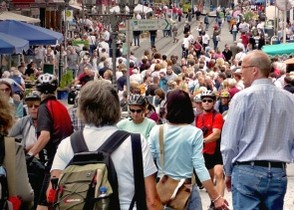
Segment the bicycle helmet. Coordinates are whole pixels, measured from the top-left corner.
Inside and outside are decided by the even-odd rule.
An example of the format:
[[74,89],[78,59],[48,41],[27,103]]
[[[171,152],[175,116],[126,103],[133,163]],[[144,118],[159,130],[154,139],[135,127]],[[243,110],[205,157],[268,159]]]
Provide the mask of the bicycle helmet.
[[132,94],[134,95],[130,95],[128,101],[128,105],[142,106],[146,106],[147,104],[147,102],[146,97],[139,94]]
[[40,95],[35,91],[31,91],[33,92],[29,93],[29,95],[25,97],[25,101],[38,101],[39,100],[40,101],[41,100]]
[[210,90],[206,90],[208,91],[203,91],[201,94],[201,100],[206,97],[213,98],[211,99],[216,100],[216,95]]
[[194,100],[197,104],[197,102],[201,102],[201,94],[200,93],[198,94],[194,97]]
[[36,85],[37,90],[41,92],[42,93],[46,94],[50,93],[54,93],[57,88],[58,84],[57,79],[54,75],[46,73],[41,75],[40,75],[37,80]]
[[228,91],[222,91],[220,95],[220,98],[230,98],[230,95]]

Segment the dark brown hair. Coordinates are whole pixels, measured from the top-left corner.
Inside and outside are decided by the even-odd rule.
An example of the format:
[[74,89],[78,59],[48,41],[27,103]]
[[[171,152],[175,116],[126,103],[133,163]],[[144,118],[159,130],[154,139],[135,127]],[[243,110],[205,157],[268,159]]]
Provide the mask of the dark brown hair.
[[194,115],[193,110],[192,103],[188,94],[188,93],[182,90],[178,89],[168,92],[167,97],[167,105],[166,103],[167,112],[166,119],[171,123],[180,124],[184,123],[191,124],[194,120]]

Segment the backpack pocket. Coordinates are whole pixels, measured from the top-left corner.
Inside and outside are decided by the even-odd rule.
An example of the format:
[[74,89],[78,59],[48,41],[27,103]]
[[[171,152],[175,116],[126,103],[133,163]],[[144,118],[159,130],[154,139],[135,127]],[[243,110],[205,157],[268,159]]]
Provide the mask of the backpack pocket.
[[106,187],[107,191],[106,195],[107,197],[112,194],[112,189],[110,184],[107,178],[107,169],[105,163],[99,163],[95,164],[89,164],[80,166],[78,165],[72,165],[65,169],[60,179],[58,186],[57,202],[54,205],[56,209],[71,209],[69,210],[93,209],[94,205],[100,199],[96,199],[100,196],[99,190],[101,186]]

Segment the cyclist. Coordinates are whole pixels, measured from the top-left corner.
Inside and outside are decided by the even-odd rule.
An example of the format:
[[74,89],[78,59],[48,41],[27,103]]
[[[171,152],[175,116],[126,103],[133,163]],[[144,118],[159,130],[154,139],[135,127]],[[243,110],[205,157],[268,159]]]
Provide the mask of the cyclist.
[[[203,155],[205,160],[205,164],[210,174],[211,178],[215,183],[216,189],[218,193],[222,196],[224,196],[224,189],[225,187],[224,182],[224,178],[222,157],[220,151],[220,143],[221,131],[224,121],[222,115],[216,111],[215,112],[214,106],[216,102],[216,95],[212,91],[208,90],[201,93],[201,96],[203,112],[200,115],[196,116],[196,127],[200,128],[203,132],[203,138],[204,136],[203,143],[204,143],[203,150]],[[214,209],[213,203],[211,203],[210,209]]]
[[147,101],[146,97],[139,94],[134,94],[130,96],[128,100],[128,106],[130,113],[130,118],[127,118],[120,121],[117,125],[119,129],[125,130],[132,133],[140,133],[147,139],[151,130],[156,124],[156,122],[146,117],[148,101]]

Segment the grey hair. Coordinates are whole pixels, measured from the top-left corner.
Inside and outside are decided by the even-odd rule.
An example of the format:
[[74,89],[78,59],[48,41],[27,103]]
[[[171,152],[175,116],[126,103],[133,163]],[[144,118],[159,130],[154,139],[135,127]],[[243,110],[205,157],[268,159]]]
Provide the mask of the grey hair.
[[102,80],[98,80],[96,81],[90,81],[82,88],[80,93],[80,97],[78,101],[78,116],[81,120],[87,124],[94,125],[97,127],[100,127],[106,125],[115,125],[119,121],[121,112],[120,107],[119,98],[117,92],[113,86],[113,85],[106,81]]

